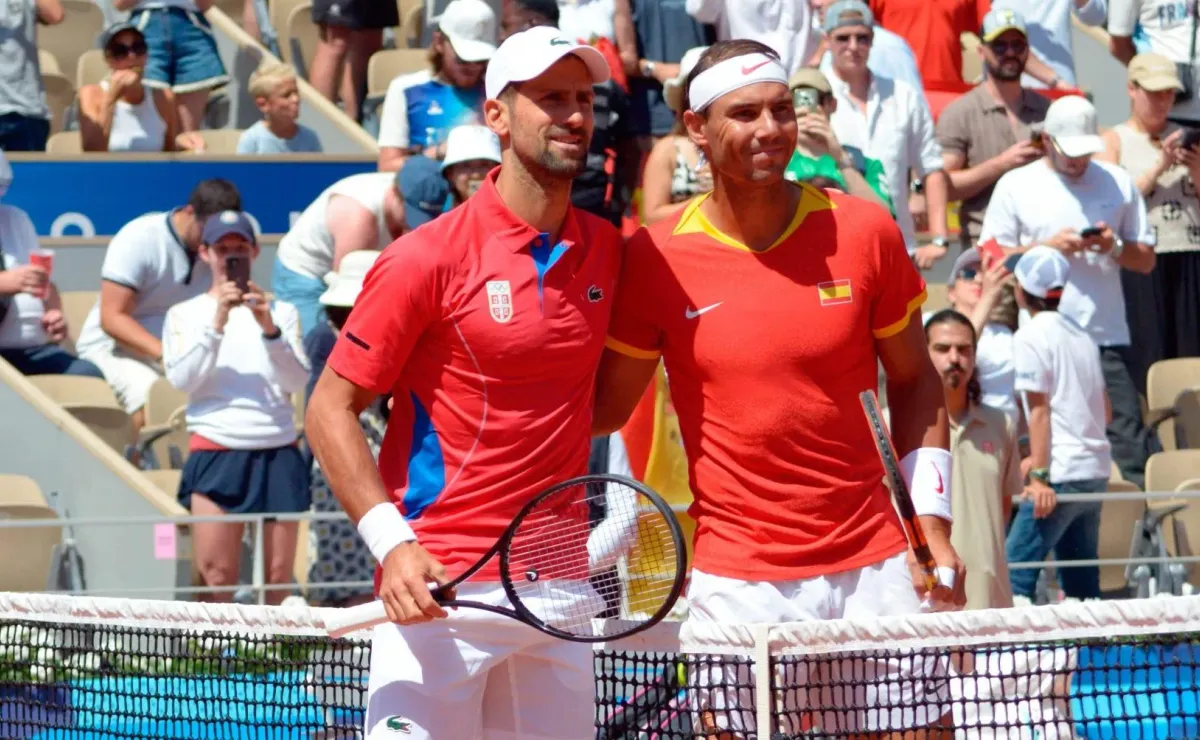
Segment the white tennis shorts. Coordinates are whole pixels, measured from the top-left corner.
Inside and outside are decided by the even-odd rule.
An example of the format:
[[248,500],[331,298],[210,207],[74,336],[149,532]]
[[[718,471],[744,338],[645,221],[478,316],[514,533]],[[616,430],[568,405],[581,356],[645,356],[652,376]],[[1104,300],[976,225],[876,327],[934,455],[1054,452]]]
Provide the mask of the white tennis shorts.
[[[869,656],[834,655],[779,660],[774,671],[777,731],[792,734],[814,731],[840,736],[844,733],[892,731],[932,726],[950,709],[948,658],[911,655]],[[920,603],[903,553],[878,563],[842,573],[791,581],[751,582],[693,571],[688,592],[689,620],[724,623],[776,623],[845,618],[865,619],[917,613]],[[702,714],[709,712],[716,727],[736,732],[755,732],[754,685],[749,664],[697,666],[690,681],[696,691],[694,700]]]
[[[554,638],[511,618],[476,609],[462,608],[451,612],[447,619],[411,626],[387,624],[376,627],[373,635],[365,729],[367,740],[580,740],[594,734],[595,688],[592,646]],[[458,588],[458,599],[508,606],[509,601],[498,584],[466,584]],[[553,595],[597,599],[597,613],[604,605],[585,583],[586,594],[569,585]]]

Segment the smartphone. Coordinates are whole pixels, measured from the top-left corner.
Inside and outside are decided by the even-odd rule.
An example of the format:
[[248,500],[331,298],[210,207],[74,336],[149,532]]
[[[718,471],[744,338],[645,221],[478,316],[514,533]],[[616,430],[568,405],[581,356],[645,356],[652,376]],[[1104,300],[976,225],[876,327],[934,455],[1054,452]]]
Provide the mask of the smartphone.
[[818,110],[820,107],[820,92],[816,89],[805,87],[799,87],[792,91],[794,109]]
[[1181,147],[1185,149],[1194,149],[1200,142],[1200,128],[1187,128],[1182,138]]
[[1005,269],[1010,273],[1014,273],[1017,264],[1023,255],[1020,253],[1015,253],[1008,256],[1004,261]]
[[1044,145],[1039,131],[1031,129],[1030,134],[1030,143],[1039,150],[1043,149]]
[[1080,237],[1084,239],[1092,238],[1101,236],[1103,232],[1102,228],[1094,226],[1091,226],[1084,229],[1080,232]]
[[250,272],[250,261],[248,257],[235,255],[226,257],[225,264],[227,278],[235,282],[239,289],[244,293],[249,290]]

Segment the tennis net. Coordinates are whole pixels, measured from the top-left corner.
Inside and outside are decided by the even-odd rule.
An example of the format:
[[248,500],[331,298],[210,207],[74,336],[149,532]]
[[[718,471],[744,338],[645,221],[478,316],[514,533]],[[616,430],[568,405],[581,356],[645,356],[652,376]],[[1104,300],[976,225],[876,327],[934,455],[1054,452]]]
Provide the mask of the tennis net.
[[[1200,738],[1200,596],[893,618],[775,625],[720,625],[665,623],[640,636],[596,647],[596,740],[682,740],[728,731],[727,737],[773,739],[844,736],[944,723],[957,738]],[[325,610],[305,607],[259,607],[0,593],[0,738],[95,740],[114,738],[314,739],[361,737],[370,652],[365,634],[334,641],[323,634]]]

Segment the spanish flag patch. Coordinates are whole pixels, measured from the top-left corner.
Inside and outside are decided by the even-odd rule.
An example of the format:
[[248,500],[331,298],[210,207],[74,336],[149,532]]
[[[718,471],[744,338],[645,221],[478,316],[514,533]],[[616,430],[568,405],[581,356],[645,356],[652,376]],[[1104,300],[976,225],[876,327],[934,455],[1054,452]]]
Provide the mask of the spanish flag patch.
[[821,306],[832,306],[850,303],[853,302],[851,286],[851,281],[847,279],[845,280],[837,280],[826,282],[818,283],[817,288]]

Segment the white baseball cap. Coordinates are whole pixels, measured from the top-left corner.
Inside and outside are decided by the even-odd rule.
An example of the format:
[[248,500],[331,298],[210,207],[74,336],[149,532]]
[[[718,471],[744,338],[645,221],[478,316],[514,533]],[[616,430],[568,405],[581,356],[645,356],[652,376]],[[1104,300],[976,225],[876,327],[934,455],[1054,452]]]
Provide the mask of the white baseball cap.
[[466,161],[475,160],[489,160],[497,163],[501,163],[501,146],[498,136],[486,126],[476,125],[462,125],[451,129],[446,139],[446,153],[440,167],[443,172],[450,166]]
[[676,77],[666,81],[663,85],[663,92],[664,98],[670,108],[677,112],[684,108],[684,87],[687,77],[695,67],[702,55],[710,47],[702,46],[689,49],[683,55],[679,64],[680,72]]
[[1072,158],[1088,156],[1105,150],[1104,143],[1098,132],[1097,110],[1086,98],[1078,95],[1068,95],[1057,100],[1050,105],[1043,124],[1043,131],[1052,138],[1060,151],[1065,155]]
[[611,74],[606,58],[595,48],[572,41],[555,28],[547,26],[537,26],[511,36],[502,43],[489,63],[485,79],[486,96],[490,99],[497,98],[509,84],[531,80],[539,76],[568,54],[574,54],[586,64],[594,85],[609,81]]
[[490,60],[496,51],[497,23],[495,12],[484,0],[453,0],[446,7],[438,22],[438,29],[449,41],[457,57],[464,62],[480,62]]
[[365,277],[381,253],[374,250],[357,250],[344,255],[336,272],[329,273],[326,279],[330,286],[320,297],[319,301],[322,305],[348,308],[352,307],[361,290]]
[[1061,291],[1067,285],[1070,269],[1069,262],[1060,251],[1046,246],[1036,246],[1031,248],[1022,255],[1014,269],[1015,278],[1024,291],[1038,298],[1056,298],[1061,296]]

